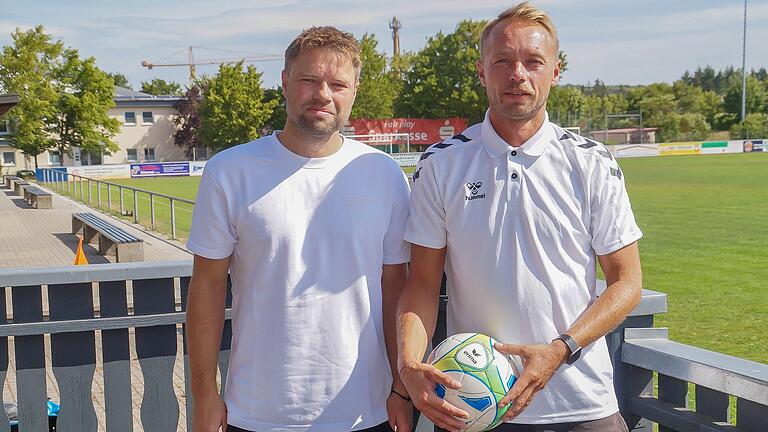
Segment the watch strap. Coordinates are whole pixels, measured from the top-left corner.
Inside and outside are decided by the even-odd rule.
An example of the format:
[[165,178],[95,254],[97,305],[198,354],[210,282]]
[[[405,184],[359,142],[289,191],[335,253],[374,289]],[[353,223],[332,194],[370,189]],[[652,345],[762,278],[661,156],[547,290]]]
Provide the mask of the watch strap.
[[564,333],[555,338],[555,340],[560,340],[565,343],[569,350],[569,356],[565,363],[569,365],[574,363],[580,356],[582,347],[569,335]]

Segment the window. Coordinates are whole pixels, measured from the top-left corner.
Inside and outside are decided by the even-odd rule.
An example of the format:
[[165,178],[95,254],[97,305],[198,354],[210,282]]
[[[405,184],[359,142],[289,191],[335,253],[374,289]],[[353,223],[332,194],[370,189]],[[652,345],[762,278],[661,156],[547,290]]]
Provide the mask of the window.
[[135,112],[125,112],[124,115],[124,124],[129,125],[135,125],[136,123],[136,116]]
[[102,154],[94,152],[85,152],[81,154],[81,161],[82,165],[102,165]]
[[8,119],[0,119],[0,135],[8,135],[11,133],[11,129],[10,120]]
[[207,160],[208,158],[208,151],[207,147],[193,147],[193,160]]
[[144,151],[144,160],[147,161],[155,161],[155,149],[153,148],[145,148]]
[[53,151],[49,151],[49,164],[57,166],[61,165],[61,159],[60,152],[57,150]]
[[14,166],[16,165],[15,158],[15,152],[3,152],[2,155],[2,165],[9,166]]
[[127,155],[127,161],[130,162],[137,162],[138,160],[138,153],[137,149],[126,149]]
[[151,112],[142,112],[142,124],[150,124],[154,123],[153,117],[153,113]]

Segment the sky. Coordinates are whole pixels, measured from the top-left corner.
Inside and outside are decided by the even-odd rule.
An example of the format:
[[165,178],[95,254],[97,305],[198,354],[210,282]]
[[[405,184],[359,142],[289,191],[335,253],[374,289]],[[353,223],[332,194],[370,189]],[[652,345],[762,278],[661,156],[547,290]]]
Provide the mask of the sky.
[[[93,56],[102,70],[124,74],[136,90],[142,81],[160,78],[187,84],[188,67],[159,67],[149,70],[141,66],[141,61],[179,63],[186,62],[186,47],[193,45],[195,58],[200,60],[262,55],[280,56],[290,42],[302,29],[315,25],[334,25],[360,38],[367,33],[377,36],[380,50],[391,56],[392,44],[389,22],[394,15],[401,21],[400,39],[401,51],[418,51],[436,32],[451,33],[462,19],[487,20],[514,3],[489,0],[397,0],[379,1],[219,0],[215,1],[181,0],[119,2],[91,0],[54,1],[44,0],[1,0],[3,13],[0,17],[0,45],[10,45],[12,32],[17,28],[25,30],[40,24],[55,38],[76,49],[84,56]],[[599,79],[608,84],[643,84],[675,81],[686,71],[709,65],[718,70],[728,66],[741,67],[742,49],[743,0],[533,0],[534,4],[549,12],[558,30],[561,48],[568,56],[568,68],[560,83],[585,85]],[[747,69],[768,67],[768,12],[768,0],[749,0],[747,24]],[[263,74],[264,86],[278,86],[282,60],[253,63]],[[198,66],[198,74],[214,75],[217,66]]]

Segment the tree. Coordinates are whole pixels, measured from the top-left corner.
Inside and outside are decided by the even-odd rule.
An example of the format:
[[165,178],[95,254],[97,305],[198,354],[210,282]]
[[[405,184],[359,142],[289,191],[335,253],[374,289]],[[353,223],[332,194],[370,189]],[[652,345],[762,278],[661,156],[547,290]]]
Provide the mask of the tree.
[[409,70],[405,74],[402,91],[395,103],[396,116],[429,118],[464,117],[471,123],[482,121],[487,104],[487,98],[485,90],[480,83],[475,65],[479,57],[479,35],[485,23],[481,21],[466,20],[461,22],[453,33],[445,35],[441,32],[429,38],[424,48],[413,56]]
[[374,35],[365,34],[360,42],[362,67],[359,85],[356,98],[351,113],[351,118],[391,118],[393,114],[393,105],[397,95],[398,87],[394,78],[387,71],[387,59],[383,54],[377,51],[377,41]]
[[717,114],[722,111],[722,99],[717,93],[711,90],[704,90],[700,87],[695,86],[688,84],[682,80],[678,80],[673,84],[672,89],[677,101],[678,108],[681,113],[694,113],[703,115],[706,120],[709,124],[713,123]]
[[559,86],[552,86],[549,95],[547,102],[547,110],[553,121],[555,121],[566,126],[572,126],[578,115],[585,108],[585,98],[582,92],[577,88],[570,86],[561,87]]
[[4,48],[0,60],[0,81],[5,90],[19,94],[19,102],[12,112],[17,128],[13,138],[14,146],[30,156],[35,156],[49,149],[58,147],[62,154],[71,152],[72,146],[79,146],[85,152],[108,152],[117,148],[111,139],[119,127],[119,122],[107,115],[108,109],[114,106],[114,81],[105,73],[97,68],[93,57],[81,61],[76,50],[67,48],[59,41],[54,42],[41,25],[25,32],[18,29],[13,33],[13,44]]
[[659,142],[670,141],[684,141],[705,139],[711,130],[711,126],[706,117],[709,113],[707,105],[714,92],[704,92],[699,88],[688,84],[681,80],[673,85],[665,83],[655,83],[647,86],[635,88],[629,91],[630,111],[642,110],[644,127],[659,127],[656,137]]
[[[765,85],[753,76],[748,76],[746,84],[746,113],[766,113],[766,104],[768,101],[768,92]],[[726,112],[740,115],[742,99],[742,82],[739,80],[732,83],[725,96],[723,105]]]
[[114,83],[115,86],[121,87],[129,89],[133,89],[132,88],[126,76],[121,73],[107,73],[108,77],[112,79]]
[[736,123],[730,128],[731,137],[735,139],[764,138],[768,136],[768,114],[762,113],[751,113],[746,116],[744,123]]
[[162,79],[155,78],[150,82],[141,82],[141,92],[157,96],[163,96],[167,95],[176,96],[180,96],[184,93],[180,84],[175,82],[169,82]]
[[174,143],[178,146],[184,148],[186,157],[192,157],[194,148],[204,147],[200,136],[200,132],[202,124],[200,116],[201,94],[201,89],[199,85],[194,84],[173,107],[180,113],[172,119],[177,130],[174,134]]
[[19,94],[19,102],[8,114],[17,127],[11,139],[12,144],[26,155],[35,158],[35,166],[37,167],[37,155],[55,146],[54,138],[50,133],[49,125],[56,112],[56,101],[58,94],[53,82],[53,68],[63,49],[62,42],[53,42],[50,36],[45,34],[42,25],[25,32],[17,28],[12,35],[13,44],[4,47],[0,56],[0,84],[5,92]]
[[277,100],[264,101],[264,91],[261,87],[261,75],[252,65],[244,69],[242,61],[234,64],[220,64],[218,74],[210,78],[204,93],[204,99],[200,108],[201,118],[200,138],[203,144],[212,150],[217,151],[239,144],[251,141],[260,136],[262,130],[278,103]]
[[265,122],[266,128],[269,132],[284,128],[287,118],[286,104],[284,95],[282,89],[279,85],[277,88],[265,89],[264,94],[264,99],[265,103],[275,103],[270,101],[276,101],[277,103],[269,119]]
[[57,100],[57,113],[52,122],[53,131],[57,137],[57,146],[62,154],[71,152],[72,147],[79,147],[82,152],[98,154],[110,153],[118,149],[117,144],[110,139],[119,131],[120,121],[108,115],[108,110],[115,106],[113,80],[96,66],[94,57],[80,59],[77,49],[65,49],[60,67],[55,70],[55,83],[59,96]]

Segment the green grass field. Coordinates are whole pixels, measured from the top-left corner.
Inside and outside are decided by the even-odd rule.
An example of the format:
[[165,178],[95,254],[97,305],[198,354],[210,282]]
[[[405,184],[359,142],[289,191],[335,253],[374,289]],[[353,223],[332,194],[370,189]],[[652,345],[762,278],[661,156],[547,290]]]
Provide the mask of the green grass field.
[[[768,323],[768,154],[755,153],[711,156],[689,156],[625,159],[620,160],[637,220],[645,235],[640,244],[645,287],[668,294],[669,312],[658,317],[656,326],[668,326],[673,340],[768,364],[768,348],[760,338]],[[199,176],[115,181],[124,184],[193,200],[199,183]],[[178,237],[183,238],[187,236],[192,206],[179,204],[177,212]],[[157,198],[155,211],[157,229],[168,233],[168,202]],[[138,197],[140,222],[148,225],[149,198],[142,194]],[[133,196],[125,193],[125,208],[133,209]],[[96,202],[96,189],[92,184],[92,204]],[[113,210],[117,199],[117,192],[113,190]],[[107,189],[102,188],[104,204]]]

